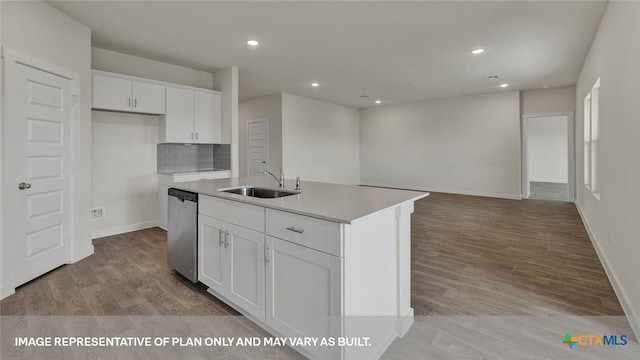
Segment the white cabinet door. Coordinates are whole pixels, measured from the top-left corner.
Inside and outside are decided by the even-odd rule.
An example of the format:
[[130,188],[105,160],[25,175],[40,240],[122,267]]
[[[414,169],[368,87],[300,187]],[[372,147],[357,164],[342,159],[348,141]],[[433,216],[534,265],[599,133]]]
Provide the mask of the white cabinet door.
[[198,280],[220,294],[224,295],[228,286],[228,281],[226,280],[227,272],[225,268],[227,265],[227,252],[228,244],[225,234],[225,223],[219,220],[211,218],[207,216],[199,215],[198,218]]
[[[267,256],[265,260],[267,264],[266,281],[266,324],[280,333],[284,336],[309,337],[334,337],[340,335],[341,295],[341,259],[337,257],[275,238],[267,236],[266,248]],[[322,358],[326,358],[330,350],[321,348],[311,348],[307,350]]]
[[264,322],[265,280],[265,268],[264,264],[265,245],[265,234],[234,225],[230,224],[226,224],[229,233],[228,250],[229,287],[226,296],[233,303],[258,319]]
[[189,90],[170,87],[166,87],[166,111],[164,120],[165,132],[165,138],[162,142],[175,143],[193,143],[195,140],[195,134],[193,126],[194,112],[194,92]]
[[116,110],[125,111],[131,111],[132,107],[132,81],[118,78],[97,75],[93,75],[93,100],[92,107],[98,109]]
[[165,86],[155,84],[133,81],[132,85],[133,99],[133,111],[138,112],[154,114],[165,114]]
[[198,92],[194,92],[194,129],[196,136],[196,143],[221,143],[221,98],[219,94]]

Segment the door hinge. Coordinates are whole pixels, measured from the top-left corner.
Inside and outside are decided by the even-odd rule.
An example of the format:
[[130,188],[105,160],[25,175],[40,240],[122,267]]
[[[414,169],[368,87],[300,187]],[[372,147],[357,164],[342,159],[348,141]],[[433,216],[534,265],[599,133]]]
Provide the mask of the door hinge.
[[78,102],[78,97],[80,96],[76,95],[71,95],[70,98],[70,105],[73,106]]

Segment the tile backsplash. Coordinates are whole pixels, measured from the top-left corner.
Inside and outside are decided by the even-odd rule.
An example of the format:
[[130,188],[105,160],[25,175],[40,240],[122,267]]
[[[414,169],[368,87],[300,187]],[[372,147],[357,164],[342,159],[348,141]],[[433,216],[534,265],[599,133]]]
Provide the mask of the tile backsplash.
[[157,169],[158,173],[165,173],[202,170],[223,169],[230,169],[230,144],[184,144],[164,143],[157,145]]

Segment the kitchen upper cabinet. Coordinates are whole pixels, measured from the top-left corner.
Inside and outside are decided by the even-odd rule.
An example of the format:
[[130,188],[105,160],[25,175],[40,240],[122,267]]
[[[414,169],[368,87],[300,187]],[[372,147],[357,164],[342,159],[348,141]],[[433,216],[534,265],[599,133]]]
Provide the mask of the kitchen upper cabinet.
[[173,87],[167,87],[166,94],[166,114],[161,118],[160,133],[160,142],[169,143],[221,143],[221,95],[216,92],[195,90],[191,88]]
[[137,78],[103,72],[94,71],[93,76],[93,103],[92,107],[96,109],[120,111],[153,114],[165,114],[165,86],[158,83]]

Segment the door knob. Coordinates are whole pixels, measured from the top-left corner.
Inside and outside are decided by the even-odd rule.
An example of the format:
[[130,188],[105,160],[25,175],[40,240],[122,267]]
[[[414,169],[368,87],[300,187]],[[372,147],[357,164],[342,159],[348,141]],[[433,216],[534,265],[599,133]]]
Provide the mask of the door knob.
[[22,182],[22,183],[19,184],[19,189],[22,190],[23,190],[31,188],[31,184]]

